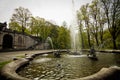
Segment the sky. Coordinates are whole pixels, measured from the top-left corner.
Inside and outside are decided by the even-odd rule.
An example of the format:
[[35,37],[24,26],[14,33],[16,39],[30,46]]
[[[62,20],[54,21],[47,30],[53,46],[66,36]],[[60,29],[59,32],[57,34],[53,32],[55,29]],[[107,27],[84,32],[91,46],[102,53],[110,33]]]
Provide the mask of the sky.
[[0,22],[3,22],[1,23],[5,22],[9,23],[13,13],[15,12],[14,10],[19,7],[22,6],[20,7],[28,8],[30,12],[31,12],[34,17],[38,16],[45,19],[46,20],[55,22],[58,25],[62,25],[63,21],[66,21],[68,26],[69,25],[70,25],[74,17],[74,13],[76,9],[77,10],[79,9],[81,5],[83,5],[87,3],[89,3],[93,0],[73,0],[74,2],[74,9],[73,7],[72,0],[0,0]]

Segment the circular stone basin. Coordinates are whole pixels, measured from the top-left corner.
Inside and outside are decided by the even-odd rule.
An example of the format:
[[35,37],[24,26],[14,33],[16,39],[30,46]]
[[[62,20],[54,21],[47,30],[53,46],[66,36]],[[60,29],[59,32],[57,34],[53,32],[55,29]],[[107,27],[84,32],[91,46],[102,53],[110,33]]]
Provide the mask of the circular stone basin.
[[21,69],[18,73],[20,75],[24,77],[29,78],[35,80],[39,80],[43,79],[48,80],[66,80],[79,78],[91,75],[99,71],[101,68],[105,67],[116,66],[114,65],[120,66],[120,54],[106,53],[97,53],[98,60],[96,61],[91,59],[86,56],[89,53],[82,53],[82,55],[71,55],[63,53],[62,52],[61,58],[56,58],[52,55],[54,54],[41,55],[36,57],[34,60],[29,63],[31,64]]

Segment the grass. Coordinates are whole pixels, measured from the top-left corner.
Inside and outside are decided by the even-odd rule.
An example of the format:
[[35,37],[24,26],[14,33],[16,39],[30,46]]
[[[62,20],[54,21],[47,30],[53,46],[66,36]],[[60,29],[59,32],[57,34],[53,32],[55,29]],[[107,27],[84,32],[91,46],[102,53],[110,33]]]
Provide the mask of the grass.
[[21,58],[25,58],[25,56],[23,55],[19,56],[17,56],[15,57]]
[[3,61],[5,62],[0,62],[0,69],[5,65],[10,62],[12,61]]
[[[10,62],[12,62],[10,60],[8,61],[0,62],[0,69],[5,65]],[[25,58],[25,56],[23,55],[21,56],[17,56],[15,57],[21,58]]]

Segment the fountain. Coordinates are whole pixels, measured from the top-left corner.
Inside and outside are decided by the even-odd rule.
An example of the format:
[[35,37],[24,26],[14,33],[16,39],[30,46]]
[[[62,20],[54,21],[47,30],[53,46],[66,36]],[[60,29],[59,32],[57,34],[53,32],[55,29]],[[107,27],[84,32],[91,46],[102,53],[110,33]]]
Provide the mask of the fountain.
[[60,50],[54,50],[53,42],[51,38],[49,37],[48,36],[45,42],[45,49],[48,49],[51,45],[51,47],[53,50],[53,56],[57,58],[60,58],[61,53],[60,55]]
[[47,49],[51,46],[52,49],[54,49],[53,43],[51,37],[47,37],[46,41],[45,42],[45,49]]
[[[67,53],[62,52],[60,55],[54,56],[53,55],[53,54],[46,54],[49,52],[47,52],[43,54],[38,56],[38,54],[30,55],[32,56],[24,54],[27,56],[25,59],[18,60],[14,60],[17,62],[12,62],[12,67],[11,64],[5,66],[4,70],[2,70],[3,74],[9,76],[6,78],[10,79],[12,75],[12,78],[15,78],[10,80],[14,80],[49,80],[69,80],[73,79],[80,80],[94,80],[94,78],[98,78],[95,80],[100,80],[98,79],[105,80],[103,75],[107,75],[108,78],[108,73],[110,73],[109,76],[110,77],[114,75],[114,71],[119,71],[120,69],[120,68],[113,68],[110,66],[120,66],[120,54],[116,54],[98,53],[97,56],[99,57],[99,61],[95,62],[97,61],[92,60],[87,57],[88,52],[84,52],[80,55],[75,55],[75,53],[74,53],[71,55]],[[50,43],[52,46],[53,49],[52,40],[49,36],[46,41],[46,42],[50,41]],[[18,67],[21,63],[21,66],[26,63],[28,63],[29,61],[29,65],[26,66],[21,68]],[[60,54],[58,53],[62,51],[63,50],[59,50],[54,53]],[[112,80],[115,80],[120,79],[120,78],[117,77],[117,79],[112,78]],[[89,76],[90,75],[92,75],[92,76],[88,77],[85,76]],[[102,77],[99,77],[99,75],[102,75]],[[91,74],[95,74],[93,73],[97,73],[95,75],[94,75]],[[55,52],[53,51],[51,51],[51,53]],[[80,77],[85,77],[87,78],[82,78]],[[103,68],[103,67],[107,67],[107,68]],[[10,69],[8,68],[12,68],[12,70]],[[20,69],[18,70],[16,69],[18,68]],[[108,68],[109,66],[111,68]],[[18,73],[16,74],[15,72],[16,72]],[[65,51],[68,52],[70,51]],[[93,79],[90,78],[92,77]],[[2,79],[5,80],[7,79]],[[97,71],[101,71],[99,72]],[[109,72],[107,72],[108,70]],[[61,58],[58,58],[59,57]],[[18,76],[19,75],[21,76]],[[17,79],[16,78],[17,76]]]
[[96,53],[93,45],[90,50],[90,52],[91,53],[87,54],[88,58],[92,59],[93,60],[98,60],[97,56],[96,58]]
[[[98,52],[97,56],[99,56],[99,61],[90,60],[90,59],[86,57],[88,56],[83,54],[89,54],[87,53],[89,52],[84,52],[84,53],[78,57],[74,57],[66,53],[67,54],[63,53],[61,54],[61,58],[57,58],[52,55],[54,54],[41,55],[34,58],[33,61],[30,62],[30,65],[26,66],[26,67],[21,69],[18,73],[20,75],[27,78],[34,80],[37,78],[37,80],[45,79],[50,80],[66,80],[77,79],[79,80],[79,78],[88,76],[93,74],[99,71],[101,68],[106,67],[114,66],[115,65],[120,66],[119,62],[118,62],[120,59],[120,54],[107,54],[105,53],[104,55]],[[108,58],[110,59],[105,59]]]
[[[72,50],[71,53],[74,57],[78,56],[80,57],[85,55],[82,55],[82,52],[79,50],[81,49],[80,44],[80,35],[79,28],[77,24],[77,20],[75,19],[77,19],[76,14],[74,2],[74,0],[72,0],[73,10],[72,8],[73,15],[73,19],[71,27],[70,25],[71,37],[71,46]],[[92,48],[90,51],[91,51],[90,54],[86,55],[89,56],[87,57],[94,60],[98,60],[96,56],[95,51],[94,53]],[[76,55],[77,56],[75,56],[75,55]]]
[[81,47],[80,49],[80,41],[79,32],[78,28],[79,30],[77,23],[77,19],[76,21],[77,17],[76,19],[76,13],[75,9],[74,0],[72,0],[72,9],[73,15],[73,19],[71,23],[70,29],[71,41],[71,53],[75,55],[80,55],[81,54],[80,51]]
[[[94,52],[92,48],[91,53],[93,57],[92,57],[88,55],[87,57],[88,52],[84,52],[81,54],[80,50],[80,46],[79,35],[78,37],[79,32],[76,29],[77,25],[75,21],[77,20],[73,20],[73,23],[70,28],[71,32],[71,39],[72,37],[71,43],[72,51],[66,51],[70,53],[59,53],[62,52],[58,50],[53,51],[52,50],[53,54],[49,54],[45,53],[43,55],[37,56],[30,62],[29,62],[30,64],[25,67],[21,68],[18,72],[19,75],[23,77],[27,78],[31,80],[65,80],[77,79],[78,80],[95,80],[90,78],[88,79],[80,79],[81,77],[85,77],[93,74],[99,71],[101,68],[106,67],[110,67],[115,65],[120,66],[120,62],[119,64],[120,58],[120,54],[112,54],[102,53],[104,54],[98,53],[97,55],[99,57],[99,61],[90,60],[88,57],[93,58],[95,59],[96,55],[94,55],[95,52]],[[49,37],[47,37],[45,45],[46,49],[48,49],[49,43],[51,46],[53,50],[54,48],[53,43],[51,38]],[[98,76],[99,79],[104,80],[99,77],[100,73]],[[102,73],[107,71],[104,70]],[[74,1],[72,3],[74,6]],[[96,77],[95,75],[94,77]],[[98,80],[97,78],[96,80]]]
[[[120,78],[120,67],[116,67],[119,66],[120,66],[120,54],[116,54],[108,53],[110,54],[104,53],[98,53],[97,56],[99,57],[99,61],[95,62],[97,61],[90,60],[86,57],[88,56],[83,56],[80,58],[74,57],[70,57],[69,54],[65,54],[64,51],[61,55],[61,58],[55,58],[52,54],[48,54],[51,52],[47,51],[49,52],[43,52],[45,53],[41,55],[41,53],[37,53],[33,55],[29,56],[29,58],[19,59],[12,62],[6,65],[1,71],[2,78],[0,78],[2,80],[72,80],[70,79],[77,80],[119,80]],[[29,59],[30,57],[34,59],[32,61],[28,61],[31,59]],[[83,54],[88,54],[88,52],[84,52]],[[25,66],[23,66],[27,64],[29,65]]]

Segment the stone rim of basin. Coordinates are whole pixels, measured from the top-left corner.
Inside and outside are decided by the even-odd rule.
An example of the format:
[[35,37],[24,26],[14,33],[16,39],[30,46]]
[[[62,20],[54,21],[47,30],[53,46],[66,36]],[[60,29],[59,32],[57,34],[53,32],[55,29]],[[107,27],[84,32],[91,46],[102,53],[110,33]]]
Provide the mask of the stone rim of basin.
[[[1,76],[4,78],[6,78],[6,80],[10,79],[15,80],[32,80],[21,76],[16,73],[17,70],[24,65],[28,64],[36,55],[41,55],[41,52],[40,54],[36,53],[38,54],[27,55],[26,58],[23,58],[17,59],[9,63],[2,68],[1,72]],[[107,78],[114,78],[116,76],[120,75],[120,67],[116,66],[111,66],[113,67],[106,68],[102,68],[101,70],[94,74],[86,77],[74,79],[75,80],[99,80],[104,79],[105,80]]]

